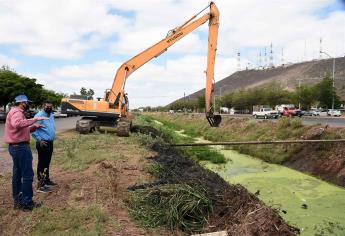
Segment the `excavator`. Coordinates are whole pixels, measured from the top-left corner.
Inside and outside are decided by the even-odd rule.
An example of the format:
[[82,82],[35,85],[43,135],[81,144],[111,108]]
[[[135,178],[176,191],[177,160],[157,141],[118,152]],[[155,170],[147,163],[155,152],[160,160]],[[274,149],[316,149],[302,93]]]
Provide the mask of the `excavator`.
[[[131,117],[128,111],[129,102],[127,94],[125,92],[125,86],[127,78],[135,71],[152,59],[157,57],[164,53],[168,48],[205,23],[209,22],[208,47],[207,65],[206,74],[205,105],[205,112],[207,120],[212,127],[218,127],[221,122],[221,115],[214,114],[215,110],[212,102],[213,94],[215,56],[216,54],[218,33],[219,21],[219,11],[214,2],[210,2],[208,6],[181,25],[169,31],[166,37],[157,43],[136,55],[121,65],[117,71],[111,89],[107,89],[103,99],[99,98],[96,100],[78,95],[72,95],[68,98],[63,98],[61,105],[61,113],[69,115],[79,115],[84,117],[77,121],[76,129],[81,133],[89,133],[101,126],[109,126],[116,127],[116,132],[118,136],[128,136],[130,131],[131,123]],[[210,11],[199,17],[197,17],[208,8]]]

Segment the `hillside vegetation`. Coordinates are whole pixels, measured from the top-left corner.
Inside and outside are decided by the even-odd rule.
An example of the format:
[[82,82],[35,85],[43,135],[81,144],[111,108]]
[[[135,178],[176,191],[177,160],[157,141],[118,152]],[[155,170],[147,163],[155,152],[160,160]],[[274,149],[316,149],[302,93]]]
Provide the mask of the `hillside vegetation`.
[[[300,81],[302,85],[313,85],[319,82],[327,73],[332,74],[332,67],[333,59],[326,59],[324,60],[313,61],[298,63],[294,64],[282,67],[282,66],[276,68],[264,70],[245,70],[236,72],[223,79],[215,78],[220,81],[215,83],[214,91],[216,96],[234,91],[267,85],[274,83],[281,85],[281,87],[290,91],[295,90]],[[337,93],[344,101],[345,97],[345,57],[336,58],[335,65],[335,86],[337,89]],[[186,97],[188,98],[196,98],[204,94],[204,89],[202,89]]]

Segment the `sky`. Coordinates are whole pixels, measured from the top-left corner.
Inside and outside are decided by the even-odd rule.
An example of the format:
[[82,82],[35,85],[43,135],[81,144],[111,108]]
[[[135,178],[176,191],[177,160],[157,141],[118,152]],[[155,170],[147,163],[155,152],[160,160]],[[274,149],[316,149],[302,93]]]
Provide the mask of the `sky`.
[[[96,97],[103,97],[105,89],[111,88],[117,68],[127,60],[164,38],[169,30],[183,23],[208,5],[210,0],[43,0],[0,0],[0,65],[6,65],[23,75],[34,78],[48,89],[69,94],[79,93],[81,87],[92,88],[96,93]],[[278,66],[282,63],[294,63],[308,60],[319,59],[320,39],[322,37],[322,50],[335,57],[345,56],[345,0],[214,0],[220,12],[220,19],[217,54],[215,65],[215,81],[219,81],[238,70],[237,53],[241,52],[241,69],[259,67],[258,54],[264,55],[265,46],[267,53],[272,42],[274,64]],[[153,59],[133,73],[126,82],[126,90],[128,94],[131,108],[165,105],[179,98],[205,87],[205,72],[206,66],[208,25],[206,23],[176,43],[159,57]],[[262,55],[262,66],[265,61]]]

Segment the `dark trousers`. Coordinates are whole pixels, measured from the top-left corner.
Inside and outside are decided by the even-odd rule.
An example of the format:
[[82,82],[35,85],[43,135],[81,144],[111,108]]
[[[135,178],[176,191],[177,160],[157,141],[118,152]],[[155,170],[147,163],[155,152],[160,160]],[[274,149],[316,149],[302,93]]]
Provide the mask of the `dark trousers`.
[[46,182],[50,181],[49,172],[49,168],[52,156],[53,150],[53,141],[46,141],[48,145],[43,145],[41,146],[39,142],[36,142],[36,148],[38,152],[38,158],[37,171],[38,183],[39,187],[43,186]]
[[33,192],[32,185],[34,174],[32,166],[32,161],[33,159],[31,150],[29,144],[21,143],[22,144],[10,145],[8,149],[13,161],[12,189],[12,193],[14,202],[16,204],[28,205],[32,203]]

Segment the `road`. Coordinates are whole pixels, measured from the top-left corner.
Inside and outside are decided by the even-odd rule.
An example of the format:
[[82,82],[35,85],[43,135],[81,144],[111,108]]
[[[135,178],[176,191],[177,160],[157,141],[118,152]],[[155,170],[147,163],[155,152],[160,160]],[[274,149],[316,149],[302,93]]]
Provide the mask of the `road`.
[[[316,125],[314,124],[328,125],[331,127],[345,127],[345,118],[341,117],[342,118],[334,117],[303,117],[301,118],[302,120],[304,125]],[[61,131],[74,128],[77,120],[81,118],[77,117],[71,117],[69,118],[60,118],[55,120],[56,122],[56,127],[57,131]],[[3,142],[4,123],[0,123],[0,146]],[[222,116],[232,117],[237,118],[242,118],[247,117],[252,118],[252,116],[250,115],[230,115],[222,114]],[[273,121],[277,121],[275,120],[273,119]]]
[[345,127],[345,118],[343,117],[303,117],[302,120],[303,120],[303,124],[308,125],[313,125],[317,124],[328,125],[332,127]]
[[[79,117],[70,117],[68,118],[63,118],[55,119],[56,127],[56,129],[57,131],[61,131],[69,129],[75,128],[76,121],[81,118]],[[0,123],[0,143],[1,147],[3,143],[4,123]]]
[[[316,117],[306,116],[301,118],[304,125],[314,125],[316,124],[327,125],[331,127],[345,127],[345,117]],[[249,114],[240,114],[232,115],[222,114],[222,116],[238,118],[246,118],[244,117],[255,119]],[[272,119],[272,121],[277,121],[276,119]],[[300,119],[298,118],[293,118],[296,119]],[[257,120],[261,120],[263,119],[259,119]]]

